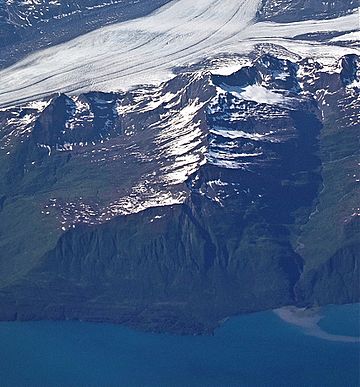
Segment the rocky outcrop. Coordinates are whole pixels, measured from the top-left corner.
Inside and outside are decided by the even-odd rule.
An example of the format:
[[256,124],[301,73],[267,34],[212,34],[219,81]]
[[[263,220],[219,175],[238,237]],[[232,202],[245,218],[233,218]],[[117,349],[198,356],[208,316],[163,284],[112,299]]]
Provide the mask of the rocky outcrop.
[[[166,208],[150,209],[144,213],[119,218],[107,224],[94,227],[82,226],[68,232],[61,237],[55,248],[42,258],[42,264],[28,275],[29,284],[1,290],[0,295],[1,304],[7,299],[16,298],[17,308],[2,308],[1,318],[15,316],[21,319],[35,317],[100,320],[125,322],[145,329],[174,331],[184,333],[205,333],[215,328],[226,316],[244,312],[267,309],[293,302],[292,288],[300,273],[301,261],[284,240],[266,240],[267,231],[258,229],[265,235],[256,237],[238,221],[234,231],[234,224],[223,223],[220,227],[214,227],[212,221],[204,222],[195,211],[186,205]],[[234,237],[245,232],[248,243]],[[223,234],[232,234],[232,239],[224,240]]]
[[360,299],[360,277],[359,264],[360,260],[359,247],[359,243],[355,243],[343,247],[337,251],[334,255],[319,267],[305,273],[296,287],[297,300],[300,305],[323,305],[334,304],[357,303]]
[[0,47],[3,47],[12,44],[17,43],[20,39],[20,37],[19,28],[10,22],[9,17],[10,17],[7,8],[5,4],[0,4]]
[[41,147],[56,150],[70,150],[77,145],[100,140],[107,139],[113,135],[120,135],[117,121],[116,123],[117,115],[115,108],[116,100],[116,95],[109,93],[87,93],[78,97],[74,100],[63,94],[53,97],[46,108],[39,114],[31,134],[31,141]]
[[347,55],[343,57],[340,64],[341,68],[340,77],[342,82],[344,86],[348,86],[350,85],[355,81],[359,81],[360,76],[359,74],[360,70],[359,59],[360,61],[359,56],[358,56],[354,54],[352,55]]
[[183,333],[209,333],[228,316],[283,306],[354,302],[358,300],[359,220],[355,165],[358,148],[355,139],[357,131],[357,58],[350,56],[334,64],[334,72],[312,60],[293,61],[265,54],[252,57],[253,63],[230,75],[216,75],[195,68],[181,73],[159,87],[144,87],[124,93],[89,93],[79,96],[58,95],[36,103],[3,110],[0,114],[1,131],[0,196],[0,244],[5,247],[0,254],[0,319],[78,319],[116,322],[149,330]]
[[345,15],[355,10],[358,6],[358,2],[355,0],[344,0],[340,2],[336,2],[331,0],[320,1],[316,0],[262,0],[261,6],[258,12],[258,16],[259,20],[264,20],[276,22],[285,23],[310,19],[322,19],[333,18]]

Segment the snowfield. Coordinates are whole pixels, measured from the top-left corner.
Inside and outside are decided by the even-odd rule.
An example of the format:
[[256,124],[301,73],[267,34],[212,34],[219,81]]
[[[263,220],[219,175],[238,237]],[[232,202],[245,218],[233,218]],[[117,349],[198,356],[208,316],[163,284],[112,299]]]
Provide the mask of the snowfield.
[[7,106],[36,99],[55,92],[79,93],[91,90],[116,91],[147,83],[152,84],[163,81],[171,77],[173,68],[195,63],[204,58],[208,58],[221,53],[248,53],[259,42],[279,44],[302,56],[322,56],[336,58],[348,53],[354,52],[355,48],[338,47],[312,41],[302,41],[291,39],[298,35],[318,32],[339,31],[346,34],[358,28],[358,12],[337,19],[310,21],[285,24],[265,22],[255,24],[255,15],[261,0],[175,0],[153,14],[136,20],[120,23],[99,29],[63,44],[40,51],[10,67],[0,71],[0,106]]

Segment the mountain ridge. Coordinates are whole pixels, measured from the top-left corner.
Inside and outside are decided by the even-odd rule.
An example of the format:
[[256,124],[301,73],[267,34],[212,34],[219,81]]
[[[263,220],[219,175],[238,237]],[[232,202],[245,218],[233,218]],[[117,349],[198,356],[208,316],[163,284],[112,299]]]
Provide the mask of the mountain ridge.
[[[355,139],[358,130],[359,56],[347,55],[330,66],[305,58],[284,57],[282,47],[273,47],[268,52],[256,51],[246,58],[240,55],[233,71],[234,57],[228,61],[231,71],[194,65],[160,86],[148,86],[121,93],[90,92],[79,96],[56,95],[45,100],[0,110],[1,133],[0,146],[2,183],[0,194],[2,224],[0,230],[2,253],[0,257],[0,319],[76,319],[117,322],[148,330],[192,334],[211,333],[227,316],[292,304],[300,306],[358,301],[358,226],[356,160],[359,154]],[[31,220],[31,227],[19,226],[16,219],[20,210]],[[20,229],[23,236],[20,246],[13,242]]]

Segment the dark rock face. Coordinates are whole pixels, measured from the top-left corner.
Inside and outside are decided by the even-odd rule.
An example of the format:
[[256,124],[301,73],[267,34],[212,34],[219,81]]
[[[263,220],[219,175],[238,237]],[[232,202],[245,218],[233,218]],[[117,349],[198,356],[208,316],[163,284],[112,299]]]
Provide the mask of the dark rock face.
[[[212,75],[207,71],[189,70],[158,87],[144,87],[125,93],[88,93],[77,97],[60,95],[32,104],[1,110],[0,115],[1,174],[0,187],[0,241],[3,248],[0,254],[0,319],[79,319],[117,322],[149,330],[182,333],[210,333],[227,316],[283,306],[354,302],[358,300],[359,216],[355,166],[359,150],[357,145],[359,100],[357,85],[358,57],[345,56],[334,72],[311,60],[291,61],[264,54],[230,76]],[[19,213],[31,221],[31,228],[17,222]]]
[[50,102],[49,106],[45,109],[35,123],[32,135],[35,142],[40,144],[44,143],[53,146],[59,143],[64,143],[64,132],[65,124],[75,110],[75,105],[71,99],[64,95],[61,95]]
[[245,66],[235,73],[228,76],[214,75],[212,77],[214,84],[218,86],[224,85],[233,86],[240,88],[260,83],[270,89],[286,90],[289,92],[300,92],[301,90],[297,77],[298,66],[290,61],[285,59],[279,59],[270,54],[266,54],[261,56],[259,60],[252,66]]
[[41,112],[35,123],[31,136],[33,141],[40,146],[54,148],[64,150],[80,144],[82,145],[88,142],[97,141],[108,138],[112,135],[118,135],[116,119],[117,115],[115,108],[116,97],[112,94],[100,93],[87,93],[77,98],[76,101],[62,94],[52,99],[48,106]]
[[0,4],[0,47],[2,47],[18,42],[20,39],[20,37],[18,29],[15,25],[10,22],[9,18],[10,16],[6,7],[5,4]]
[[282,60],[268,54],[264,54],[260,59],[256,66],[261,78],[267,87],[273,89],[287,90],[291,92],[300,92],[301,90],[297,77],[298,66],[294,63],[289,60],[283,59]]
[[[360,285],[359,268],[360,251],[359,228],[359,209],[358,204],[360,197],[358,187],[359,180],[358,173],[359,148],[358,144],[359,132],[359,122],[358,118],[360,109],[359,88],[356,83],[359,79],[359,57],[354,55],[347,55],[342,58],[338,65],[338,72],[331,74],[327,74],[318,69],[318,73],[314,73],[305,71],[306,89],[312,93],[317,93],[319,105],[321,106],[324,127],[320,139],[320,149],[322,161],[323,189],[313,216],[309,220],[300,239],[304,244],[298,252],[306,258],[309,254],[317,255],[319,259],[316,265],[308,264],[308,269],[304,271],[296,287],[297,298],[301,304],[320,304],[358,302]],[[319,228],[323,229],[323,239],[327,243],[321,243],[318,238],[314,238],[313,233]],[[324,226],[332,218],[331,228]],[[321,246],[325,250],[321,253],[316,244]],[[311,83],[307,77],[312,78]]]
[[359,262],[360,258],[359,249],[359,243],[346,246],[340,249],[327,261],[315,270],[311,270],[304,275],[301,281],[296,288],[296,290],[299,301],[305,305],[323,305],[335,303],[357,303],[360,298],[360,281]]
[[[186,205],[161,209],[152,209],[142,214],[119,218],[106,225],[94,227],[83,227],[67,233],[59,241],[55,249],[44,258],[44,265],[30,273],[32,280],[41,285],[36,291],[37,299],[30,312],[37,317],[40,312],[45,317],[50,310],[63,313],[62,318],[84,318],[84,311],[93,320],[93,306],[101,311],[101,320],[111,319],[116,315],[115,320],[147,329],[159,330],[163,329],[183,333],[195,333],[211,331],[225,316],[243,312],[272,308],[293,302],[292,288],[299,275],[301,265],[298,258],[286,241],[270,242],[253,240],[253,248],[245,249],[238,242],[230,247],[219,232],[231,232],[235,238],[234,226],[240,234],[245,226],[238,222],[221,230],[214,228],[212,224],[204,225],[197,220],[198,214]],[[16,297],[19,314],[28,319],[24,310],[28,298],[20,287],[12,289],[9,295],[6,290],[0,294],[4,297]],[[150,222],[156,216],[163,216],[158,221]],[[266,248],[272,248],[270,257]],[[212,217],[225,216],[213,213]],[[271,277],[271,284],[265,283]],[[6,313],[10,312],[5,308],[1,308]],[[50,307],[49,296],[53,301]],[[141,315],[147,316],[143,321]],[[122,310],[126,310],[125,317]]]
[[360,77],[359,70],[360,66],[358,62],[359,62],[359,58],[357,55],[353,54],[353,55],[345,55],[341,62],[341,70],[340,74],[341,80],[344,86],[346,86],[350,85],[355,81],[360,81]]
[[15,26],[12,25],[7,22],[0,19],[0,47],[4,47],[4,46],[9,44],[18,42],[20,39],[20,37],[17,30]]
[[256,66],[245,66],[238,71],[230,75],[213,75],[212,77],[214,84],[219,86],[224,84],[225,85],[233,86],[242,87],[255,84],[256,82],[260,80],[260,75],[256,70]]
[[355,10],[358,6],[358,2],[355,0],[347,0],[337,1],[327,0],[323,1],[311,0],[263,0],[260,10],[258,12],[258,18],[262,21],[269,21],[286,23],[310,19],[324,19],[333,18],[345,15]]

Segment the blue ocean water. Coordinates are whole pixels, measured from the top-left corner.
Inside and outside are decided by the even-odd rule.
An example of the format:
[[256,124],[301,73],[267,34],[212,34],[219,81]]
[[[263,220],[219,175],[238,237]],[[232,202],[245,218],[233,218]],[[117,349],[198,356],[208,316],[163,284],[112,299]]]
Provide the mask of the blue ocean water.
[[[163,387],[253,386],[319,387],[326,386],[346,387],[359,386],[359,344],[328,341],[307,335],[298,327],[288,324],[271,312],[266,312],[232,318],[211,337],[182,337],[163,334],[152,334],[135,331],[116,325],[73,322],[25,322],[0,323],[0,387],[33,386],[150,386]],[[359,305],[332,307],[325,311],[327,328],[336,325],[336,334],[351,334],[348,322],[349,316],[357,315]],[[343,324],[346,332],[340,331]]]
[[329,333],[340,335],[360,336],[360,304],[350,304],[341,306],[331,305],[326,307],[324,317],[319,323],[319,326]]

